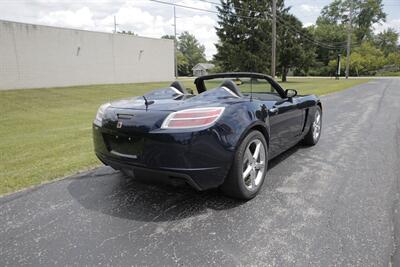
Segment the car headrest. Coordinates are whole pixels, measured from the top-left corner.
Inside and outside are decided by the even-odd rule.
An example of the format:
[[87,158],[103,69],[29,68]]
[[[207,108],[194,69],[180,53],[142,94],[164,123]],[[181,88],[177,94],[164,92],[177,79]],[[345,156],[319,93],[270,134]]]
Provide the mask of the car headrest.
[[184,86],[178,81],[174,81],[170,86],[176,89],[182,93],[183,94],[188,94],[188,93]]
[[228,79],[229,80],[226,80],[222,83],[220,87],[225,87],[229,89],[231,91],[236,95],[240,97],[242,96],[242,95],[239,88],[233,81]]

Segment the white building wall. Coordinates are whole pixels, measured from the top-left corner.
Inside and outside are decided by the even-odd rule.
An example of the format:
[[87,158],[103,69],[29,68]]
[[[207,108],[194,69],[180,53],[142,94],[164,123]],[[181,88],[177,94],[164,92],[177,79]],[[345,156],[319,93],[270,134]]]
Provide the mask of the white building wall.
[[0,90],[5,89],[52,87],[77,85],[166,81],[174,80],[174,45],[172,40],[148,38],[119,34],[113,34],[35,25],[4,21],[0,21]]

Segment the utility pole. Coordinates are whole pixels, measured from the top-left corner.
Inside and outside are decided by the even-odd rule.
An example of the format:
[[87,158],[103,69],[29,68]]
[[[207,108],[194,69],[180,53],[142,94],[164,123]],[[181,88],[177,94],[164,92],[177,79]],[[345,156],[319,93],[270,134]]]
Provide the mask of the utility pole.
[[176,17],[176,7],[174,4],[174,26],[173,24],[174,28],[174,62],[175,78],[178,78],[177,61],[177,34]]
[[116,21],[116,16],[114,16],[114,33],[117,33],[117,25],[118,25]]
[[276,72],[276,0],[272,0],[272,11],[273,15],[272,26],[272,50],[271,69],[271,74],[272,78],[275,78]]
[[334,79],[339,80],[341,67],[341,54],[338,54],[337,57],[337,64],[335,76],[337,77]]
[[354,1],[350,0],[350,8],[349,15],[348,34],[347,44],[346,61],[346,73],[345,71],[346,79],[350,78],[349,77],[350,57],[351,49],[352,28],[352,24],[353,8],[353,2]]

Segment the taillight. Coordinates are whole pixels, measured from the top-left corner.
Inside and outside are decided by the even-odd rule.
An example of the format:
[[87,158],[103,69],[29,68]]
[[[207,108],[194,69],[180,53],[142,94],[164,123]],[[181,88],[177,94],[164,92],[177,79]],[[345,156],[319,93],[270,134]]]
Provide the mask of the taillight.
[[208,126],[214,123],[222,114],[224,110],[224,107],[214,107],[210,108],[201,108],[189,109],[171,113],[164,121],[161,127],[162,128],[174,129],[191,128]]

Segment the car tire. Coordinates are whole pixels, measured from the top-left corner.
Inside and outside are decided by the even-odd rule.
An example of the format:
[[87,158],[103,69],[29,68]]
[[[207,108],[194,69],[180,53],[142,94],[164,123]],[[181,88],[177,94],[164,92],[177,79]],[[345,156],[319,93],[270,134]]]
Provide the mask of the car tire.
[[[267,144],[264,135],[258,131],[252,131],[246,136],[237,149],[231,169],[229,173],[221,187],[221,190],[228,196],[244,200],[249,200],[255,197],[261,189],[265,179],[268,165],[268,153]],[[259,145],[258,152],[256,150]]]
[[303,140],[304,145],[312,146],[318,143],[319,140],[321,135],[322,125],[322,113],[321,108],[317,105],[316,110],[311,122],[310,128]]

